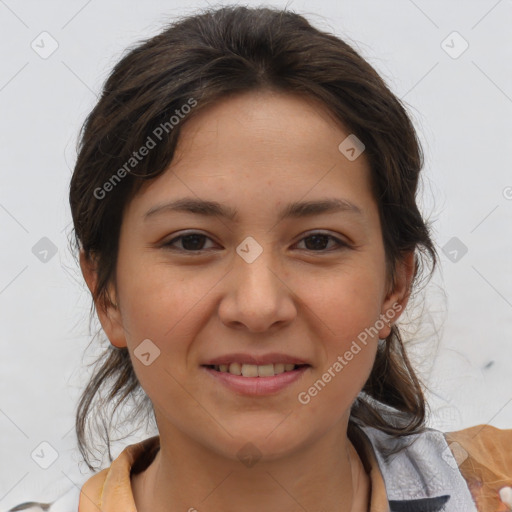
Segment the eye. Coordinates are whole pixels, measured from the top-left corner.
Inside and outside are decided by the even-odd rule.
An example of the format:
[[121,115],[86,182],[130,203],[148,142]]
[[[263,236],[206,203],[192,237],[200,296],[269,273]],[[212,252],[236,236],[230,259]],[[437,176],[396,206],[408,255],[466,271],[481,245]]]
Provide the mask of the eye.
[[[194,232],[179,236],[163,244],[164,247],[167,247],[173,250],[176,250],[184,252],[197,252],[205,250],[203,246],[204,239],[210,239],[205,234]],[[183,245],[182,248],[174,247],[175,242],[180,241],[180,239]]]
[[[315,252],[326,252],[343,248],[347,248],[350,246],[348,244],[333,236],[326,233],[318,232],[314,233],[311,233],[307,236],[303,238],[300,242],[309,240],[313,242],[305,244],[308,246],[305,250],[312,250]],[[325,250],[324,246],[327,241],[327,244],[329,240],[335,241],[335,245],[338,246],[333,249]]]
[[[329,234],[320,232],[314,232],[302,238],[299,243],[306,241],[306,250],[314,252],[327,252],[350,247],[348,244]],[[161,246],[173,250],[184,252],[199,252],[207,250],[204,246],[205,240],[212,240],[207,236],[198,232],[192,232],[174,238]],[[328,245],[329,241],[335,241],[335,247],[330,249],[325,248],[326,244]],[[179,241],[182,245],[180,248],[175,246]]]

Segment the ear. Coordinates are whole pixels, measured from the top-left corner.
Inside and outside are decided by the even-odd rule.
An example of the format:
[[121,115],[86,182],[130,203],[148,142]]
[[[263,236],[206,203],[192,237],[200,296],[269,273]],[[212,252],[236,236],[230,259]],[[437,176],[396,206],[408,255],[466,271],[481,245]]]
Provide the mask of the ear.
[[127,346],[124,328],[123,329],[122,319],[118,303],[113,287],[109,284],[109,297],[112,297],[115,303],[114,305],[109,301],[103,305],[99,299],[94,299],[98,278],[95,261],[86,255],[82,248],[80,251],[80,266],[87,285],[93,297],[97,314],[103,329],[112,344],[118,348],[126,347]]
[[385,339],[391,332],[391,325],[395,322],[405,309],[409,299],[411,290],[411,286],[415,271],[415,251],[414,250],[404,254],[403,258],[396,263],[395,283],[391,283],[391,291],[389,291],[382,305],[381,313],[380,317],[383,321],[385,325],[379,332],[379,339]]

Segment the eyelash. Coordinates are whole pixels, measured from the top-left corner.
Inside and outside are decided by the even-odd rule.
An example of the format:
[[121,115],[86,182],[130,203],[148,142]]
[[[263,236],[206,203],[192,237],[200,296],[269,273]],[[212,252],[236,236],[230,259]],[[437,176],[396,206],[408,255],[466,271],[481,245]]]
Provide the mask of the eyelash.
[[[350,248],[349,244],[344,242],[338,238],[333,236],[322,232],[313,232],[302,238],[298,243],[303,241],[314,236],[323,236],[329,239],[333,240],[337,243],[338,247],[334,249],[315,250],[311,250],[305,249],[307,251],[315,253],[325,253]],[[208,236],[198,232],[192,232],[176,237],[169,241],[161,245],[170,250],[187,253],[195,254],[204,252],[210,249],[189,250],[173,247],[172,244],[179,240],[180,240],[189,236],[198,236],[206,238],[212,240]]]

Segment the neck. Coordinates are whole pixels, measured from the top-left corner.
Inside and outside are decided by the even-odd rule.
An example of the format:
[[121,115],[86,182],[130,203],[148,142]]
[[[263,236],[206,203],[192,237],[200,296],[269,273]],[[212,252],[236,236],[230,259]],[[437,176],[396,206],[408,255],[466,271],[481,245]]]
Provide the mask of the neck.
[[206,449],[178,431],[160,432],[160,450],[152,463],[145,471],[132,477],[132,486],[137,512],[165,512],[172,510],[207,512],[222,510],[228,512],[259,512],[263,510],[278,510],[282,512],[302,512],[306,510],[327,510],[339,512],[364,512],[368,510],[369,478],[365,472],[356,450],[347,437],[345,428],[343,435],[334,431],[326,433],[316,441],[286,457],[269,461],[260,460],[250,467]]

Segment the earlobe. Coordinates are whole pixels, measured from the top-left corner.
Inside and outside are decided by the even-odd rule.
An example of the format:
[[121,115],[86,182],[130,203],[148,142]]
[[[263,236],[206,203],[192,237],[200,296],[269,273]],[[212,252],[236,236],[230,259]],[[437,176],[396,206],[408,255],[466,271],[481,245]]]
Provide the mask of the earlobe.
[[383,303],[380,317],[386,325],[380,330],[379,335],[380,339],[384,339],[390,334],[392,325],[396,321],[406,308],[410,295],[412,282],[415,272],[415,266],[416,262],[415,255],[415,251],[410,251],[404,255],[401,261],[397,262],[396,269],[396,276],[393,290],[388,295]]
[[[100,300],[94,299],[97,285],[97,275],[96,266],[94,260],[88,257],[83,250],[80,250],[80,265],[84,278],[93,298],[98,317],[103,329],[112,345],[118,348],[122,348],[127,346],[126,339],[119,307],[109,301],[107,304],[102,304]],[[113,290],[109,286],[109,296],[114,298],[114,302],[118,302],[113,294]]]

